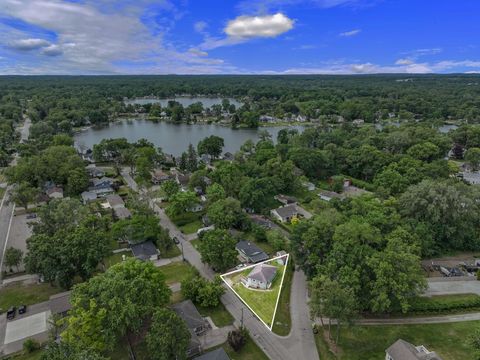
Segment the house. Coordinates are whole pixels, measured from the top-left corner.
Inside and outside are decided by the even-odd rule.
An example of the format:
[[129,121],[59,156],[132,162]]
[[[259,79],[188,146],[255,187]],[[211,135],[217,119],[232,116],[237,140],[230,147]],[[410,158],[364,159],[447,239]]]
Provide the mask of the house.
[[297,199],[294,197],[280,194],[275,196],[274,195],[274,199],[278,201],[284,205],[293,204],[297,203]]
[[276,252],[275,257],[280,257],[276,260],[279,265],[286,265],[287,258],[287,254],[286,251],[282,250]]
[[97,189],[90,187],[88,191],[94,193],[98,196],[96,197],[104,197],[108,195],[113,193],[114,191],[112,187],[106,187]]
[[47,189],[46,193],[50,199],[54,199],[63,198],[63,189],[60,187],[55,186],[48,189]]
[[193,189],[196,194],[196,195],[201,196],[199,195],[203,195],[204,191],[203,193],[203,190],[201,186],[195,186],[194,189]]
[[179,303],[172,305],[172,310],[180,317],[186,322],[188,328],[193,331],[194,335],[201,335],[209,329],[209,323],[201,315],[191,300],[186,300]]
[[112,187],[114,183],[114,179],[107,177],[103,177],[99,179],[95,178],[94,178],[90,180],[90,186],[89,190],[95,190],[107,188]]
[[399,339],[392,345],[386,350],[385,360],[443,360],[434,352],[432,352],[422,345],[416,346],[406,341]]
[[200,356],[195,358],[195,360],[230,360],[230,358],[223,348],[222,349],[221,347],[217,349],[204,354]]
[[132,216],[131,212],[126,208],[124,207],[116,207],[118,208],[113,208],[114,215],[116,219],[121,220],[126,219],[130,219]]
[[360,126],[364,124],[366,122],[362,119],[356,119],[352,121],[352,124],[358,126]]
[[250,242],[241,240],[236,245],[236,249],[242,259],[248,262],[252,263],[256,263],[267,260],[270,258],[264,251],[259,248],[254,244]]
[[69,311],[71,308],[71,301],[70,303],[71,292],[67,291],[50,296],[49,300],[49,304],[50,310],[52,315],[56,315],[62,317],[67,316]]
[[117,194],[106,195],[106,200],[110,208],[115,209],[117,209],[125,206],[125,204],[122,198]]
[[151,180],[153,184],[158,185],[170,179],[170,175],[165,172],[161,170],[155,170],[151,175]]
[[332,200],[333,199],[343,199],[343,195],[340,194],[336,192],[325,190],[323,190],[319,192],[318,195],[320,198],[321,199],[328,202]]
[[206,154],[202,154],[200,157],[200,161],[204,163],[205,165],[209,165],[211,163],[211,159],[210,155]]
[[97,177],[99,178],[104,176],[105,174],[106,173],[102,170],[96,167],[95,164],[91,164],[87,166],[86,169],[90,177]]
[[229,152],[225,152],[223,156],[223,160],[229,161],[233,161],[234,160],[234,156],[233,154]]
[[309,191],[314,191],[316,188],[314,184],[310,182],[303,182],[302,185],[303,186]]
[[187,188],[189,183],[190,177],[189,175],[185,175],[180,173],[177,173],[176,178],[176,182],[184,189],[186,189]]
[[298,208],[296,204],[290,204],[278,208],[273,210],[271,210],[271,215],[278,219],[280,221],[286,223],[290,222],[294,217],[298,217],[300,214],[298,210]]
[[140,260],[145,261],[152,260],[150,261],[158,260],[159,256],[159,251],[151,240],[136,244],[131,244],[133,243],[129,242],[130,248],[133,254],[136,258]]
[[212,224],[208,216],[208,214],[207,216],[206,214],[202,216],[202,222],[205,227],[207,227],[211,225],[212,225]]
[[249,274],[244,282],[246,287],[260,289],[265,290],[270,288],[274,279],[275,279],[277,272],[277,267],[263,263],[262,264],[256,265],[253,269]]
[[81,193],[81,197],[84,204],[86,204],[90,202],[94,201],[97,199],[97,195],[95,192],[85,191]]
[[264,216],[255,214],[250,214],[249,216],[252,222],[257,225],[263,227],[267,229],[271,229],[272,228],[274,224],[269,219]]

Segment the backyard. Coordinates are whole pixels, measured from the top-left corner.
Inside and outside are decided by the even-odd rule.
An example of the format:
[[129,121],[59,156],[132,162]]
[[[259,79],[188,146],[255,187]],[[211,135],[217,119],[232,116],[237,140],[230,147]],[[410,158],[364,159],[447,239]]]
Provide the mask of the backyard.
[[233,274],[227,278],[233,283],[233,288],[242,301],[250,307],[264,323],[270,326],[272,323],[276,304],[284,271],[285,271],[285,266],[281,265],[275,265],[277,268],[277,274],[269,290],[259,290],[246,288],[241,282],[241,278],[248,275],[252,268]]
[[[423,345],[431,351],[435,351],[445,360],[477,360],[474,350],[466,344],[466,338],[480,327],[480,321],[464,322],[437,324],[403,325],[375,326],[356,326],[340,329],[340,350],[337,356],[328,351],[326,341],[322,336],[322,330],[316,336],[317,348],[322,359],[338,359],[359,360],[363,359],[380,360],[385,359],[385,350],[397,340],[401,338],[416,345]],[[334,326],[331,333],[335,334]]]
[[0,312],[5,312],[10,306],[29,305],[41,302],[48,301],[50,296],[63,291],[61,288],[55,287],[47,283],[23,285],[20,283],[14,283],[4,287],[0,291]]

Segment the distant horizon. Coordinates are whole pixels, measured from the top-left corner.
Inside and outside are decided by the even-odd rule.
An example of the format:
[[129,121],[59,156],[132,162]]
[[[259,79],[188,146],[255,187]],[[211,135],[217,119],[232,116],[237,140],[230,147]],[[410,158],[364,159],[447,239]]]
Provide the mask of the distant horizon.
[[226,2],[211,0],[194,1],[172,0],[3,0],[0,9],[0,75],[314,75],[405,74],[445,74],[480,73],[479,24],[480,2],[472,0],[458,1],[412,0],[237,0]]

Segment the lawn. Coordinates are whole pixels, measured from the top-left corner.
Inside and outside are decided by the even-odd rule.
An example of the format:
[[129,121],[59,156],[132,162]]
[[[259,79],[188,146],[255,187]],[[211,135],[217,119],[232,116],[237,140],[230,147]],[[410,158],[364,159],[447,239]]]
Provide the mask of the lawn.
[[232,324],[234,320],[231,314],[227,311],[221,302],[218,307],[212,308],[206,308],[198,306],[197,308],[202,316],[205,317],[209,316],[217,327],[223,327]]
[[268,360],[268,358],[265,354],[256,344],[253,340],[249,337],[245,345],[239,352],[235,352],[227,343],[222,346],[232,360]]
[[[403,325],[381,326],[354,326],[350,329],[342,328],[340,332],[340,355],[337,359],[360,360],[368,359],[371,360],[383,360],[385,357],[385,350],[398,339],[401,338],[416,345],[423,345],[431,351],[435,351],[445,360],[473,360],[477,359],[473,350],[466,343],[466,337],[480,327],[480,321],[471,321],[469,322],[463,322],[439,324]],[[325,354],[326,343],[323,342],[323,348],[320,346],[319,353]],[[323,341],[317,341],[317,345],[321,345]],[[331,333],[335,334],[335,329],[333,328]],[[322,359],[329,359],[327,355]],[[317,336],[321,336],[321,330]]]
[[190,242],[194,248],[198,250],[199,249],[199,245],[201,241],[201,240],[197,238],[198,239],[191,240]]
[[175,283],[180,282],[186,278],[190,275],[192,271],[192,267],[186,263],[179,261],[181,262],[174,262],[170,264],[159,267],[159,268],[165,276],[167,284],[171,284]]
[[181,252],[179,248],[175,245],[173,245],[165,252],[160,252],[161,259],[162,258],[172,258],[181,255]]
[[5,188],[0,187],[0,203],[2,199],[6,190]]
[[23,305],[21,304],[30,305],[49,300],[50,296],[63,291],[61,288],[51,286],[50,284],[45,283],[39,284],[23,285],[20,283],[15,283],[3,287],[0,291],[0,312],[6,311],[9,307]]
[[252,270],[248,269],[241,273],[237,273],[231,278],[233,282],[233,288],[239,296],[266,324],[271,325],[273,318],[276,303],[280,287],[282,276],[286,266],[277,265],[278,271],[270,290],[263,290],[247,289],[239,282],[241,277],[240,274],[244,276]]
[[203,227],[205,227],[204,226],[201,220],[195,220],[195,221],[188,223],[179,227],[180,230],[185,234],[192,234],[197,232],[197,230]]
[[7,359],[16,360],[39,360],[41,357],[44,351],[45,350],[40,349],[31,353],[21,352],[12,355]]
[[288,267],[287,267],[284,279],[283,288],[280,297],[272,331],[278,335],[285,336],[289,334],[291,329],[290,304],[290,300],[291,288],[294,270],[293,264],[290,258]]
[[132,251],[123,251],[125,252],[116,253],[111,255],[104,259],[104,263],[106,268],[107,269],[116,264],[122,262],[123,258],[122,256],[124,255],[128,258],[133,256],[131,252]]

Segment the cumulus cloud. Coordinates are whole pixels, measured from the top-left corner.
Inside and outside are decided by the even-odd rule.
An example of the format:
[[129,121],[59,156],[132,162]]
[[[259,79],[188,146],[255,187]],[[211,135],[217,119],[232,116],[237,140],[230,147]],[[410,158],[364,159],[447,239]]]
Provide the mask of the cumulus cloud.
[[415,62],[411,59],[407,58],[401,58],[403,59],[399,59],[394,63],[397,65],[410,65],[414,63]]
[[16,50],[23,51],[29,51],[39,49],[51,45],[49,41],[43,39],[35,38],[30,38],[26,39],[21,39],[15,40],[10,42],[9,47],[10,47]]
[[354,30],[343,32],[339,34],[339,36],[344,37],[351,37],[357,35],[361,32],[361,29],[354,29]]
[[242,38],[267,37],[275,37],[292,29],[294,24],[294,21],[281,13],[277,13],[272,15],[256,16],[241,16],[229,21],[224,31],[228,36]]
[[64,53],[61,47],[57,45],[53,44],[52,44],[47,47],[43,48],[41,52],[43,55],[52,56],[58,56]]

